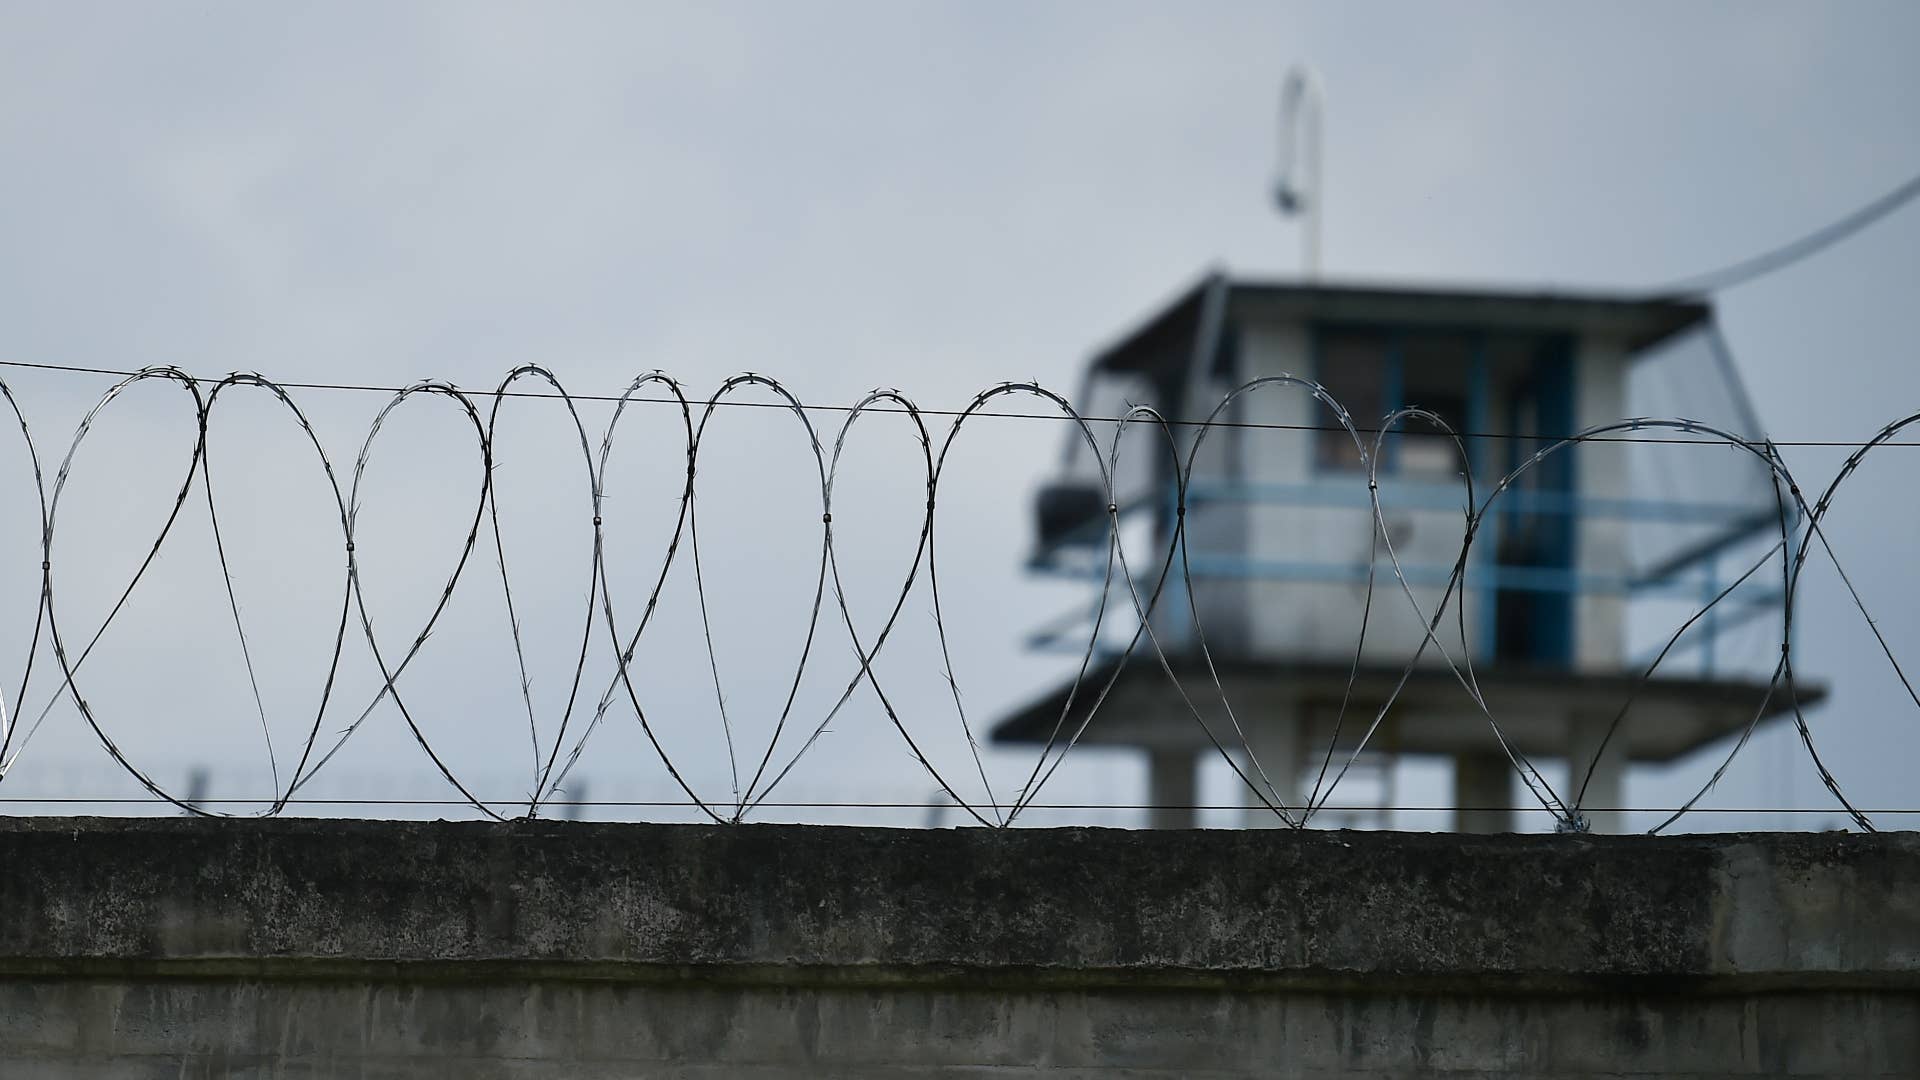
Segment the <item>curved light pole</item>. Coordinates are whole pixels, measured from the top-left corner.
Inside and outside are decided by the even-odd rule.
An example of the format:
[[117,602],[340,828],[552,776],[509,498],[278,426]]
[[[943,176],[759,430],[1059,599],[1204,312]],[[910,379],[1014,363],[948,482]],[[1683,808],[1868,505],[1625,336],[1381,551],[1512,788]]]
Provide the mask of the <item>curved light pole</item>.
[[1274,189],[1275,204],[1284,216],[1303,215],[1303,274],[1308,279],[1318,278],[1320,262],[1320,224],[1323,198],[1321,149],[1324,97],[1318,77],[1312,68],[1303,64],[1291,68],[1281,90],[1279,121],[1279,156]]

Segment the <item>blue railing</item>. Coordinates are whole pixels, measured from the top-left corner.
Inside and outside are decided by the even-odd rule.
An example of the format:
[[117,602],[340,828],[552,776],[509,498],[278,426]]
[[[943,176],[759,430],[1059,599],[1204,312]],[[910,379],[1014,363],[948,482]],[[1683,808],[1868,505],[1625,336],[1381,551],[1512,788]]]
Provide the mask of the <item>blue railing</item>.
[[[1467,587],[1487,600],[1502,591],[1560,594],[1603,594],[1694,602],[1707,609],[1724,586],[1717,562],[1724,550],[1779,525],[1777,508],[1759,509],[1752,505],[1599,497],[1515,488],[1502,493],[1483,524],[1468,571]],[[1645,573],[1608,573],[1565,567],[1501,564],[1492,558],[1500,525],[1516,516],[1555,516],[1636,523],[1721,526],[1703,540]],[[1189,549],[1185,563],[1193,579],[1283,581],[1320,584],[1355,584],[1392,579],[1392,569],[1359,561],[1259,558],[1243,553]],[[1362,483],[1255,484],[1208,482],[1189,485],[1187,500],[1189,515],[1211,504],[1249,503],[1301,507],[1371,508],[1370,496]],[[1675,647],[1674,653],[1700,649],[1703,672],[1713,668],[1716,636],[1782,608],[1783,590],[1756,577],[1708,611]],[[1105,515],[1091,519],[1036,553],[1028,565],[1037,572],[1098,582],[1105,576],[1104,560],[1062,560],[1065,548],[1104,548],[1108,526]],[[1460,484],[1393,481],[1380,484],[1382,507],[1391,511],[1466,512],[1465,487]],[[1453,577],[1455,566],[1409,562],[1403,558],[1399,568],[1410,586],[1444,588]],[[1030,647],[1085,648],[1085,638],[1072,635],[1075,612],[1029,637]],[[1118,505],[1122,519],[1158,510],[1163,526],[1173,518],[1174,496],[1171,490],[1137,497]]]

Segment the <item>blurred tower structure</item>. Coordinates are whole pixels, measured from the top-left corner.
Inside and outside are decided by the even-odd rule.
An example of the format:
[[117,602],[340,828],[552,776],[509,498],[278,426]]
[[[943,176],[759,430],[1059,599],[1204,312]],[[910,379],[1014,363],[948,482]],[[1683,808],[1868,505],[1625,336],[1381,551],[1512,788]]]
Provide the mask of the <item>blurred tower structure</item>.
[[[1393,805],[1395,765],[1402,755],[1435,755],[1452,760],[1456,829],[1499,832],[1514,828],[1520,776],[1457,671],[1467,663],[1509,747],[1532,761],[1566,761],[1565,800],[1582,787],[1592,829],[1617,830],[1629,762],[1670,762],[1790,709],[1784,688],[1768,694],[1768,671],[1729,671],[1717,647],[1736,628],[1779,629],[1780,575],[1756,572],[1690,628],[1643,686],[1642,673],[1679,623],[1711,602],[1780,533],[1783,510],[1766,466],[1739,448],[1618,442],[1577,444],[1551,454],[1493,503],[1470,550],[1466,586],[1430,643],[1379,540],[1361,451],[1329,409],[1299,387],[1269,385],[1237,396],[1205,439],[1187,482],[1184,539],[1192,593],[1175,562],[1151,621],[1180,685],[1173,684],[1145,639],[1122,661],[1139,622],[1123,582],[1108,585],[1101,633],[1091,631],[1115,520],[1143,598],[1153,589],[1179,522],[1176,476],[1164,435],[1144,424],[1130,427],[1114,478],[1113,514],[1095,457],[1073,430],[1058,476],[1040,492],[1032,570],[1093,581],[1093,601],[1031,636],[1033,647],[1094,655],[1085,676],[1002,718],[993,732],[998,743],[1056,743],[1078,730],[1102,687],[1113,684],[1078,742],[1139,748],[1148,755],[1155,826],[1192,826],[1200,758],[1240,744],[1215,694],[1192,614],[1263,777],[1251,767],[1247,824],[1279,824],[1269,801],[1295,807],[1352,755],[1362,733],[1378,725],[1329,806],[1359,812]],[[1582,429],[1632,416],[1687,416],[1756,440],[1761,434],[1707,304],[1697,299],[1246,281],[1213,273],[1092,358],[1078,406],[1088,416],[1117,416],[1139,401],[1178,421],[1204,421],[1233,389],[1284,372],[1318,381],[1368,430],[1400,406],[1423,406],[1469,436],[1464,461],[1452,441],[1409,419],[1383,439],[1375,468],[1385,528],[1409,588],[1429,617],[1440,603],[1462,546],[1470,473],[1475,505],[1539,448]],[[1199,429],[1180,426],[1174,435],[1183,461]],[[1800,682],[1797,701],[1810,705],[1823,691]],[[1604,736],[1629,698],[1633,706],[1611,740]]]

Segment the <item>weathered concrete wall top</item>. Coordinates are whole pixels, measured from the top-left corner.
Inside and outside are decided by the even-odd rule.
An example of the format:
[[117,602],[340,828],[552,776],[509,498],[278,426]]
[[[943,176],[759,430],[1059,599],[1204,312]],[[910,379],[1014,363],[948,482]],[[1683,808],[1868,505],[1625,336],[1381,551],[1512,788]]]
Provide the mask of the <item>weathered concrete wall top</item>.
[[606,980],[710,979],[839,984],[1019,983],[1062,986],[1498,988],[1583,991],[1738,992],[1809,989],[1920,990],[1920,834],[1794,834],[1646,837],[1496,836],[1305,832],[911,831],[814,827],[72,819],[0,821],[0,974],[268,974],[284,966],[313,974],[458,972]]

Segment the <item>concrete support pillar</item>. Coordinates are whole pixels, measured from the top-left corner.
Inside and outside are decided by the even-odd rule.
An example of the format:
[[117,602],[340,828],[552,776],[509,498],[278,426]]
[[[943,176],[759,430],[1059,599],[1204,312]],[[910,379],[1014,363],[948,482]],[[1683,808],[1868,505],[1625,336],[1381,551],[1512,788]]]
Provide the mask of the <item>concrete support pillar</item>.
[[1192,750],[1153,749],[1149,751],[1149,803],[1153,806],[1149,819],[1150,827],[1156,829],[1190,829],[1196,827],[1198,755]]
[[[1624,783],[1627,764],[1626,743],[1623,733],[1617,733],[1602,751],[1601,744],[1612,721],[1612,716],[1589,716],[1574,717],[1568,749],[1569,779],[1566,798],[1570,804],[1577,797],[1591,832],[1614,833],[1621,831],[1625,817],[1615,809],[1624,805],[1625,796]],[[1583,795],[1581,789],[1584,781],[1586,787]]]
[[1502,753],[1458,754],[1454,756],[1454,785],[1455,831],[1462,833],[1502,833],[1514,831],[1513,796],[1514,775],[1512,763]]
[[[1249,744],[1258,765],[1251,761],[1244,762],[1242,766],[1248,780],[1260,788],[1261,795],[1267,795],[1266,783],[1271,782],[1273,794],[1297,816],[1300,808],[1299,779],[1302,766],[1302,749],[1299,725],[1291,710],[1270,716],[1255,718],[1246,727]],[[1244,826],[1251,828],[1286,827],[1286,822],[1258,795],[1242,786],[1245,803]],[[1260,778],[1263,770],[1266,780]]]

